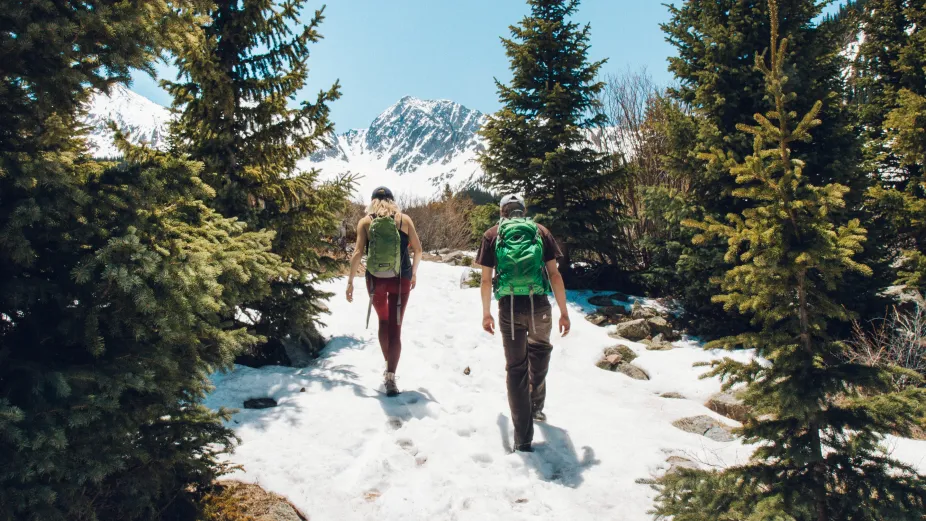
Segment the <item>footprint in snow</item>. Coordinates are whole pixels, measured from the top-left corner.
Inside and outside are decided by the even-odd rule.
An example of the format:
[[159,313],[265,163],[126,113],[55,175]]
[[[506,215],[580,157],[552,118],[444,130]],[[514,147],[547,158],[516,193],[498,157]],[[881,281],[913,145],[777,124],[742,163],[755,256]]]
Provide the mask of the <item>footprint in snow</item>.
[[418,455],[418,450],[411,439],[403,438],[396,441],[397,445],[407,452],[413,456]]
[[394,430],[399,430],[403,425],[403,420],[397,417],[390,417],[387,421],[387,425]]
[[489,454],[485,453],[476,453],[471,456],[474,462],[478,464],[483,467],[486,467],[493,462],[493,458]]

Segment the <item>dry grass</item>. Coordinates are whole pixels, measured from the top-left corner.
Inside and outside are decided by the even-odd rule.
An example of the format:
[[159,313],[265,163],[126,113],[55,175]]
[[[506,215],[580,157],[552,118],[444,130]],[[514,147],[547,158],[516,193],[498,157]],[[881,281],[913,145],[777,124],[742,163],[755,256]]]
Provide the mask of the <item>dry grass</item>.
[[243,483],[235,481],[223,481],[216,484],[216,490],[203,499],[203,516],[202,521],[307,521],[310,519],[283,497],[266,491],[257,485]]

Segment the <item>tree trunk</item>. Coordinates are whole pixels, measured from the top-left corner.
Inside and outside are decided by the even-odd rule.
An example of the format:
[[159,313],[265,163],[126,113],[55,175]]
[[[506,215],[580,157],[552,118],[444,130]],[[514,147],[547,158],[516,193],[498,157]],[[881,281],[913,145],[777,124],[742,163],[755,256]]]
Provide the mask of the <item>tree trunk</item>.
[[[826,492],[825,478],[826,470],[823,462],[822,445],[820,434],[820,426],[817,419],[812,419],[808,426],[811,437],[811,449],[814,459],[812,466],[814,485],[813,492],[817,515],[817,521],[829,521],[826,503]],[[798,287],[800,326],[800,340],[812,364],[814,354],[811,342],[806,295],[806,280],[804,272],[800,272],[797,277]]]

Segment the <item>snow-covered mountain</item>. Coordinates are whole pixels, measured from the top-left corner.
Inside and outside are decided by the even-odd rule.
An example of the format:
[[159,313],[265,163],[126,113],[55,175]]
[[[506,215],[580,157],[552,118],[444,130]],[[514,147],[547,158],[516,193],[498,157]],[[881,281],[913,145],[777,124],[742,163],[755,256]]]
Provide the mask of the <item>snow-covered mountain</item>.
[[[301,169],[319,168],[323,179],[335,178],[348,172],[357,176],[358,195],[363,198],[377,186],[387,185],[399,194],[427,197],[437,194],[446,183],[458,188],[478,182],[482,175],[481,169],[474,159],[483,146],[477,133],[486,118],[483,114],[448,100],[423,100],[407,96],[388,108],[374,120],[368,128],[356,129],[331,137],[331,147],[316,153],[300,162]],[[111,157],[119,155],[113,143],[109,120],[129,131],[132,140],[162,147],[166,145],[167,127],[171,117],[169,110],[124,87],[116,86],[109,95],[99,93],[88,103],[85,123],[91,126],[90,144],[93,154],[100,157]]]
[[113,142],[113,133],[109,127],[110,120],[129,133],[130,140],[137,143],[144,142],[157,148],[165,147],[168,133],[167,126],[171,117],[168,109],[122,86],[113,86],[110,94],[98,93],[89,102],[84,122],[92,128],[88,139],[92,154],[98,157],[114,157],[120,155]]
[[484,114],[448,100],[424,100],[406,96],[380,114],[368,128],[351,130],[332,138],[332,146],[311,156],[303,163],[305,167],[321,168],[325,177],[349,173],[359,175],[358,188],[362,198],[380,184],[389,186],[396,192],[416,196],[432,196],[446,184],[458,188],[478,182],[483,172],[475,160],[483,145],[477,133],[486,120]]

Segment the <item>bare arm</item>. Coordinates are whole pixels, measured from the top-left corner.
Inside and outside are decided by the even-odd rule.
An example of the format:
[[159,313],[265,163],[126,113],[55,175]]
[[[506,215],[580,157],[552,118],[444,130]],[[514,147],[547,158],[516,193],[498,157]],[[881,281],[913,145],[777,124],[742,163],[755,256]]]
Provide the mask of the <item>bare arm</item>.
[[562,276],[558,270],[556,259],[546,262],[546,267],[556,302],[560,311],[559,329],[563,337],[568,334],[571,327],[566,300],[565,288]]
[[494,319],[491,314],[492,279],[493,273],[493,268],[482,266],[482,272],[480,288],[483,308],[483,329],[493,335],[495,327]]
[[417,271],[423,255],[423,249],[413,221],[410,217],[404,214],[404,218],[407,220],[408,226],[407,234],[409,235],[409,245],[412,252],[414,254],[412,270],[411,286],[413,289],[416,285],[416,279]]
[[348,277],[347,294],[346,294],[348,302],[352,302],[353,298],[353,280],[360,267],[363,254],[367,240],[367,233],[366,218],[359,220],[357,227],[357,241],[355,245],[355,249],[351,257],[350,264],[350,272]]

